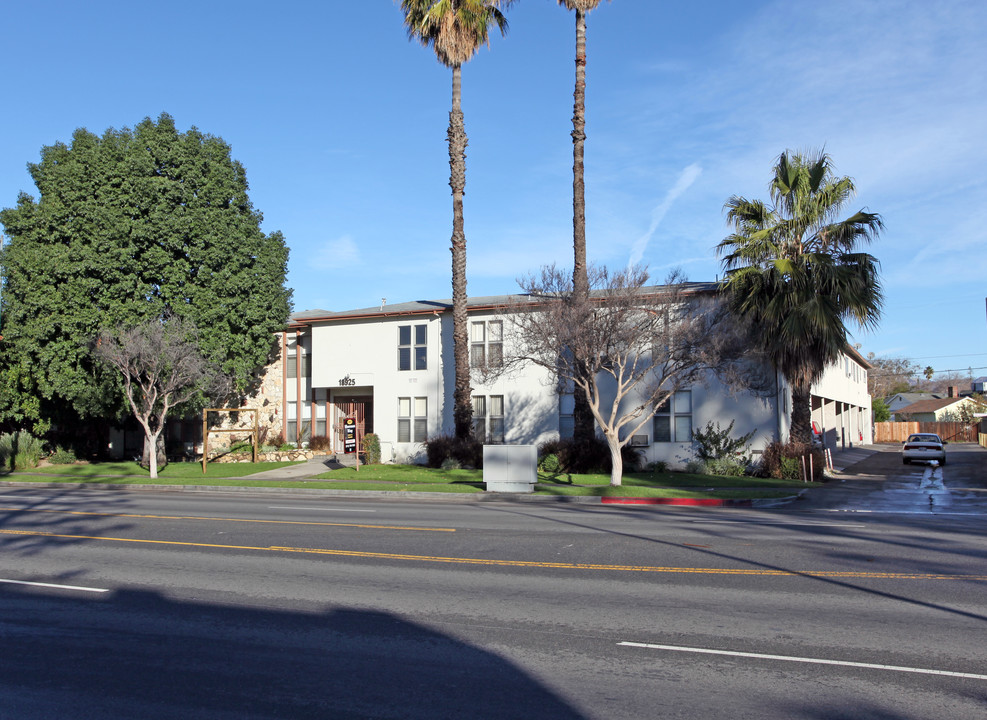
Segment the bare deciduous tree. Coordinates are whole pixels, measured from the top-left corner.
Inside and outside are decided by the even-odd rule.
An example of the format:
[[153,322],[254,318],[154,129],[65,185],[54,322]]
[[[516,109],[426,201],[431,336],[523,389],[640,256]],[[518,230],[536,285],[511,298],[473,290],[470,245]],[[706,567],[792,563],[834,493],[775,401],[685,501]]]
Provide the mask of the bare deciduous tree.
[[103,330],[95,342],[94,353],[101,360],[121,373],[127,401],[134,415],[145,431],[145,448],[151,477],[156,479],[158,471],[158,443],[169,411],[201,394],[210,398],[217,398],[229,390],[229,378],[222,375],[203,358],[197,340],[197,331],[194,325],[175,316],[162,319],[152,319],[140,325],[115,331]]
[[868,371],[868,392],[875,398],[888,398],[897,393],[909,391],[920,368],[907,358],[877,356],[873,353],[868,353],[867,360],[873,367]]
[[592,291],[584,302],[573,290],[571,275],[551,266],[519,282],[528,297],[510,311],[510,331],[505,368],[531,362],[550,371],[563,387],[583,395],[607,442],[612,460],[611,485],[620,485],[622,476],[621,448],[653,417],[656,411],[676,390],[707,382],[715,375],[732,387],[755,387],[760,364],[743,357],[749,346],[746,335],[710,286],[686,283],[673,275],[665,286],[648,286],[649,273],[641,267],[613,273],[593,267],[589,278]]

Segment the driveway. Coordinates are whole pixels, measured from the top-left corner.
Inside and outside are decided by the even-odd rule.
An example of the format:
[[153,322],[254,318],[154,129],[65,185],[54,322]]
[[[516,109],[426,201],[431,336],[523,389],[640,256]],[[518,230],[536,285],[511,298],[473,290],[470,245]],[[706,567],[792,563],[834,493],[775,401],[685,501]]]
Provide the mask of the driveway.
[[809,490],[790,508],[808,510],[882,513],[987,515],[987,450],[974,443],[952,443],[947,448],[947,464],[942,467],[902,463],[900,445],[873,445],[858,449],[853,455],[834,456],[834,465],[839,469],[841,459],[847,462],[833,479],[821,487]]

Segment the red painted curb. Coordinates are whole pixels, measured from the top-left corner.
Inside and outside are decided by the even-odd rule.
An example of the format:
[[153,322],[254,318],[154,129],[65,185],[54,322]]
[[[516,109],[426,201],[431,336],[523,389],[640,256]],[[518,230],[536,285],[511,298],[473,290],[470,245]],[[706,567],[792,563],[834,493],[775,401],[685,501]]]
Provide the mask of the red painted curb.
[[704,498],[660,498],[638,497],[604,497],[600,499],[603,504],[622,504],[657,505],[704,506],[739,507],[752,507],[752,499],[726,499]]

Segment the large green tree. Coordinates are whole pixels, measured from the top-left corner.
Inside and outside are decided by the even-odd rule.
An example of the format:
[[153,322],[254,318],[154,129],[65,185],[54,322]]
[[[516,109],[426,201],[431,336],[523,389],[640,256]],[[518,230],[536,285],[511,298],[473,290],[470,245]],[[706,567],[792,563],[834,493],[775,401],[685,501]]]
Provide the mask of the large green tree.
[[[572,124],[573,156],[573,249],[574,253],[573,276],[573,298],[580,303],[585,303],[589,295],[589,284],[586,249],[585,172],[586,111],[585,107],[586,87],[586,18],[589,12],[600,4],[601,0],[557,0],[558,4],[575,13],[576,46],[575,51],[575,82]],[[578,443],[591,440],[595,433],[596,421],[587,402],[581,393],[576,393],[574,399],[574,437]],[[577,367],[581,364],[577,357]]]
[[504,35],[507,30],[507,21],[502,11],[514,0],[402,0],[401,5],[409,37],[434,50],[439,62],[452,69],[452,107],[447,135],[450,167],[450,183],[453,199],[453,227],[451,241],[452,262],[453,328],[455,371],[454,410],[455,433],[458,438],[466,438],[472,434],[472,408],[467,317],[466,261],[466,239],[464,229],[463,199],[465,187],[467,137],[461,103],[461,66],[473,57],[482,45],[489,44],[490,29],[496,28]]
[[811,386],[847,346],[847,321],[854,321],[865,329],[877,326],[883,301],[876,258],[858,249],[859,243],[873,241],[884,227],[879,215],[861,210],[841,220],[844,208],[856,194],[852,178],[835,176],[830,158],[825,152],[801,153],[786,151],[778,157],[769,187],[771,203],[734,196],[723,206],[734,231],[717,246],[726,275],[723,282],[732,310],[752,323],[761,349],[792,386],[791,439],[808,443],[811,439]]
[[79,128],[68,145],[60,143],[42,148],[40,162],[28,165],[40,197],[20,194],[16,207],[1,211],[0,220],[11,238],[2,255],[5,285],[1,300],[5,339],[0,346],[0,418],[42,430],[51,422],[68,422],[75,418],[117,414],[125,408],[118,377],[93,359],[87,345],[104,328],[131,327],[149,319],[170,315],[191,321],[198,329],[202,355],[233,379],[236,392],[246,392],[270,357],[276,332],[282,329],[292,306],[285,282],[288,251],[280,232],[265,234],[260,228],[262,217],[248,199],[246,173],[223,140],[194,129],[179,133],[172,118],[163,113],[156,121],[147,118],[133,129],[107,130],[101,137]]

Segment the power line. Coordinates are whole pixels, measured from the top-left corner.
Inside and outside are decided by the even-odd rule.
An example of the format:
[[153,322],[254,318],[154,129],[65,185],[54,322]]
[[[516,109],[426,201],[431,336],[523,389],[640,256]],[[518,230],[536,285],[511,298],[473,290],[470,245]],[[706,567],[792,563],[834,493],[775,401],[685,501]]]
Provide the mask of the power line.
[[[868,374],[871,377],[907,376],[924,373],[924,370],[920,368],[915,368],[896,372],[892,371],[880,372],[869,371]],[[955,369],[939,370],[934,370],[934,374],[939,374],[953,372],[964,372],[970,370],[982,370],[987,369],[987,366],[969,367]]]

